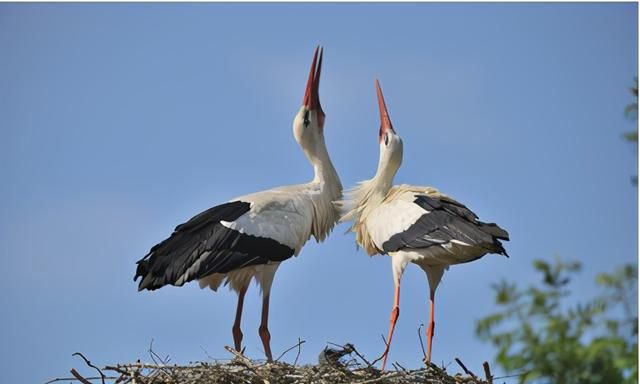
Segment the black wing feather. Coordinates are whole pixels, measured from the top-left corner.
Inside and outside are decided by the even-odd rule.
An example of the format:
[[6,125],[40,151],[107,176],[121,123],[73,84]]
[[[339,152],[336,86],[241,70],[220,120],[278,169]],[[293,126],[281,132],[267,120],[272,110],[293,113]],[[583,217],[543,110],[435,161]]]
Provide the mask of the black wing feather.
[[264,264],[270,261],[282,261],[292,256],[295,251],[273,239],[249,235],[223,226],[220,221],[232,222],[250,210],[250,202],[235,201],[213,207],[195,216],[185,223],[177,226],[171,236],[153,247],[143,259],[139,260],[134,281],[141,277],[139,290],[147,289],[154,290],[168,284],[180,286],[187,282],[215,273],[224,273],[250,265]]
[[499,240],[509,240],[509,235],[505,230],[493,223],[484,223],[478,220],[477,215],[465,206],[456,201],[445,198],[435,198],[423,195],[417,195],[414,203],[429,211],[423,215],[411,226],[405,231],[394,235],[383,244],[383,250],[388,253],[405,248],[424,248],[447,243],[452,240],[456,240],[481,247],[486,248],[488,252],[508,255]]

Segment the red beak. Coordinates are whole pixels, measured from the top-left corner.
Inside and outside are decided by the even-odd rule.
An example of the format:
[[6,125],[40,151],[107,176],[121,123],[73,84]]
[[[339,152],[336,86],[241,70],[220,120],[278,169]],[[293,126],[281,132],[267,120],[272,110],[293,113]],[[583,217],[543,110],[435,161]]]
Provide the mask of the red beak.
[[317,110],[322,112],[322,110],[319,99],[319,93],[318,93],[321,71],[323,50],[319,45],[315,51],[312,64],[310,71],[308,80],[303,101],[303,105],[306,106],[311,110]]
[[382,140],[383,136],[386,131],[390,130],[395,133],[395,131],[391,123],[386,105],[379,82],[376,78],[375,82],[377,94],[379,108],[380,114],[380,119],[381,123],[379,133],[379,140]]

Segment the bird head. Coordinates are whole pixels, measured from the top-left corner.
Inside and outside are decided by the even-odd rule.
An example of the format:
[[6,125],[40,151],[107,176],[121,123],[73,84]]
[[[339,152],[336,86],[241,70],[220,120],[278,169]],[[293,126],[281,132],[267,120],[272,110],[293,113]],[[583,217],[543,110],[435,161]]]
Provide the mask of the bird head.
[[294,135],[298,143],[304,147],[312,147],[317,138],[323,136],[323,130],[325,115],[320,104],[318,89],[319,89],[322,61],[323,48],[317,47],[315,51],[307,83],[302,105],[299,110],[294,119],[293,126]]
[[403,143],[401,138],[395,131],[392,125],[378,79],[375,80],[380,117],[379,142],[380,148],[380,158],[378,168],[378,172],[390,179],[394,177],[402,162],[403,154]]

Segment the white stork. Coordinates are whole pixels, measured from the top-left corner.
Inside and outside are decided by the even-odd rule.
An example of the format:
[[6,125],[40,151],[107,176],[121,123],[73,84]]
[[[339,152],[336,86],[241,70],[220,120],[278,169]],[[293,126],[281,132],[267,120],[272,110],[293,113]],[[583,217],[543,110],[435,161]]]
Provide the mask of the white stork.
[[293,132],[295,137],[314,169],[314,179],[308,183],[280,187],[235,198],[207,210],[176,227],[171,236],[153,247],[146,256],[139,261],[134,281],[140,276],[139,290],[154,290],[166,285],[180,286],[192,280],[198,280],[201,288],[209,287],[216,291],[223,281],[238,293],[237,311],[232,331],[236,351],[241,351],[242,332],[240,327],[244,296],[253,277],[261,288],[263,298],[261,324],[258,331],[268,361],[272,361],[268,320],[270,290],[276,270],[281,262],[300,252],[302,247],[312,235],[319,242],[325,239],[339,218],[339,211],[331,202],[341,198],[342,186],[326,148],[323,133],[325,115],[320,104],[318,91],[322,64],[322,50],[319,46],[315,51],[302,105],[293,121]]
[[348,193],[346,199],[337,203],[343,210],[341,221],[354,220],[350,230],[356,233],[356,241],[369,255],[386,254],[391,255],[395,293],[394,304],[391,314],[390,324],[382,366],[384,370],[396,322],[399,315],[399,298],[401,277],[409,261],[416,264],[426,272],[430,288],[430,318],[427,330],[428,350],[425,360],[431,361],[432,340],[434,332],[434,298],[436,289],[445,271],[450,265],[474,261],[489,253],[507,254],[499,240],[508,240],[508,233],[497,225],[481,222],[475,214],[464,205],[430,187],[404,185],[392,186],[393,179],[402,162],[403,152],[402,140],[393,129],[379,84],[376,79],[376,86],[381,122],[379,133],[380,156],[376,174],[372,179],[362,182]]

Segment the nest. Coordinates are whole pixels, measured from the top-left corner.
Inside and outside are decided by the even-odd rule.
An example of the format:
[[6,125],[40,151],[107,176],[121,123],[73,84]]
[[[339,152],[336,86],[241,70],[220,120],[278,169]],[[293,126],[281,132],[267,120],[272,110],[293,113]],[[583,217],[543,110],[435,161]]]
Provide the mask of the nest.
[[247,365],[238,361],[224,364],[212,363],[200,363],[184,366],[160,366],[141,363],[108,367],[106,369],[119,373],[114,383],[169,384],[179,383],[190,384],[225,384],[236,383],[259,384],[288,384],[315,383],[322,384],[355,383],[363,384],[368,383],[393,384],[416,383],[444,384],[473,383],[486,383],[485,381],[469,376],[451,376],[442,370],[430,367],[416,370],[397,369],[383,372],[375,368],[349,369],[343,366],[318,365],[314,366],[309,365],[297,366],[279,362]]
[[293,364],[277,361],[268,363],[253,361],[229,347],[224,347],[235,357],[227,362],[198,362],[185,365],[171,365],[150,350],[153,363],[138,362],[126,364],[109,365],[99,369],[81,354],[76,354],[83,358],[88,366],[98,371],[100,376],[92,377],[84,377],[77,370],[72,369],[73,378],[58,378],[48,382],[75,380],[85,384],[112,382],[118,384],[262,384],[335,384],[342,383],[365,384],[394,384],[417,383],[442,384],[492,384],[492,377],[485,362],[486,380],[480,378],[471,372],[456,358],[456,362],[465,370],[466,374],[449,375],[444,368],[429,363],[422,369],[406,369],[398,363],[392,363],[392,368],[383,372],[373,365],[378,361],[368,362],[350,343],[337,350],[326,348],[320,355],[318,365],[296,365],[297,357]]

